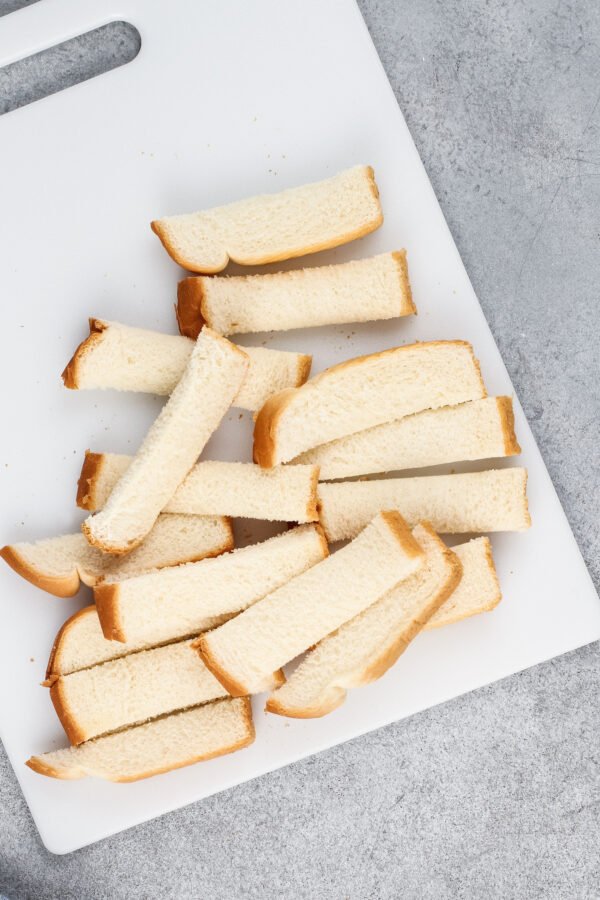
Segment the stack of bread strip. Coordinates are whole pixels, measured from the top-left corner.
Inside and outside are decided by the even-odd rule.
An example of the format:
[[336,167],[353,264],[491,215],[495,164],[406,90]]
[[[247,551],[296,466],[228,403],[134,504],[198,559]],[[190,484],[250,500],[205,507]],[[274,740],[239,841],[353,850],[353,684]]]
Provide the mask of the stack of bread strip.
[[[309,380],[310,355],[233,345],[226,336],[404,317],[415,313],[404,250],[341,264],[263,275],[212,277],[232,260],[243,265],[259,265],[333,247],[369,233],[383,222],[373,170],[358,166],[322,182],[206,211],[158,220],[151,225],[172,258],[193,273],[180,282],[176,310],[181,336],[166,335],[96,318],[62,375],[69,389],[112,389],[159,394],[169,398],[134,457],[87,450],[77,489],[77,505],[89,513],[80,533],[4,547],[0,554],[22,576],[55,596],[73,596],[82,582],[93,588],[95,603],[69,617],[54,640],[45,683],[72,747],[32,757],[27,764],[38,772],[60,778],[100,777],[126,782],[241,749],[255,740],[249,696],[268,690],[267,711],[291,717],[322,717],[344,702],[347,691],[383,676],[421,630],[441,627],[496,607],[501,596],[488,537],[481,536],[449,549],[438,535],[527,529],[526,470],[514,467],[463,473],[343,480],[519,454],[510,397],[488,397],[472,347],[464,341],[435,341],[399,347],[341,363]],[[254,464],[197,459],[231,405],[255,412]],[[262,543],[234,550],[230,517],[280,521],[294,526]],[[328,542],[350,541],[331,555]],[[286,681],[283,666],[301,660]]]

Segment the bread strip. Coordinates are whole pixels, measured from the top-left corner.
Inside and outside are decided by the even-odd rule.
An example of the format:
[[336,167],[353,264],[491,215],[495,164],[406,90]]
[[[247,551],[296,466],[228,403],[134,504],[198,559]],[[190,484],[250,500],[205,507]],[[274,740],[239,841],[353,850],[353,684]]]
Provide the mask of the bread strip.
[[418,413],[353,434],[305,452],[292,461],[296,464],[315,464],[319,466],[321,481],[367,474],[420,468],[459,461],[499,458],[518,454],[522,451],[515,437],[512,401],[510,397],[491,397]]
[[94,594],[103,633],[108,640],[141,641],[157,644],[187,636],[201,630],[199,626],[208,617],[232,614],[240,611],[323,559],[329,553],[319,525],[304,525],[259,544],[233,551],[215,559],[192,563],[125,580],[106,580],[95,589]]
[[383,220],[373,169],[368,166],[356,166],[326,180],[286,190],[280,193],[256,196],[231,204],[194,213],[167,217],[152,222],[151,226],[172,258],[184,268],[195,272],[214,273],[223,270],[230,260],[243,265],[258,265],[300,256],[340,245],[363,236],[379,227]]
[[425,562],[421,568],[331,635],[325,638],[309,653],[292,674],[287,682],[267,699],[266,710],[280,715],[307,718],[325,715],[343,703],[348,689],[364,685],[378,679],[393,665],[430,618],[451,594],[461,578],[461,564],[457,556],[445,546],[430,526],[423,522],[413,530],[413,536],[425,552]]
[[[164,510],[195,515],[210,515],[209,510],[227,510],[226,516],[303,523],[318,521],[317,496],[318,467],[298,465],[265,470],[256,465],[233,462],[205,461],[194,466],[166,506]],[[131,457],[108,454],[98,454],[87,451],[78,485],[77,502],[79,506],[93,511],[102,508],[115,483],[130,464]]]
[[101,512],[85,520],[82,529],[89,543],[106,552],[125,553],[137,546],[151,529],[157,517],[194,464],[205,445],[225,414],[243,381],[247,367],[247,357],[235,346],[209,329],[204,329],[197,341],[183,376],[147,434],[131,465],[118,482]]
[[[78,347],[62,374],[64,385],[71,389],[112,389],[161,395],[170,395],[182,376],[195,344],[186,338],[132,327],[91,317],[89,321],[90,334]],[[312,360],[310,355],[275,350],[259,347],[242,348],[249,361],[247,374],[233,401],[233,406],[253,411],[259,409],[270,395],[286,388],[299,386],[307,380]],[[199,327],[195,329],[194,340],[200,332]]]
[[[144,640],[124,642],[108,640],[103,635],[95,605],[91,605],[83,608],[67,619],[56,636],[47,666],[45,686],[50,687],[58,677],[76,672],[156,646],[161,641]],[[229,617],[225,615],[209,617],[197,620],[194,630],[189,633],[188,637],[197,636],[197,634],[223,623]]]
[[58,678],[51,684],[50,695],[59,719],[71,744],[80,744],[95,737],[226,696],[227,692],[204,665],[188,640],[136,653]]
[[294,459],[301,453],[319,445],[421,411],[483,398],[486,394],[479,367],[470,344],[462,341],[435,341],[408,345],[349,360],[324,371],[299,388],[283,391],[269,398],[256,417],[254,436],[254,460],[265,468]]
[[399,514],[392,512],[381,512],[353,542],[273,592],[248,610],[208,634],[202,635],[194,644],[207,666],[232,695],[237,696],[273,688],[278,682],[272,675],[281,667],[367,608],[393,587],[417,571],[424,562],[424,553]]
[[89,545],[82,533],[71,534],[30,543],[23,542],[3,547],[0,554],[15,571],[37,587],[59,597],[71,597],[79,591],[81,582],[92,587],[108,576],[133,576],[147,571],[194,561],[217,555],[233,549],[233,532],[228,517],[209,517],[189,515],[160,515],[143,544],[126,556],[110,556]]
[[352,482],[326,483],[319,484],[319,498],[321,522],[329,542],[353,538],[381,509],[397,508],[412,527],[426,519],[438,533],[466,533],[526,530],[531,525],[526,494],[527,470],[517,467],[480,472]]
[[190,276],[181,281],[178,287],[177,317],[182,334],[193,338],[205,324],[224,335],[286,330],[332,324],[391,319],[416,313],[409,283],[405,249],[395,252],[340,264],[261,275],[225,277]]
[[246,698],[222,700],[168,716],[73,747],[52,751],[29,759],[26,764],[38,774],[61,779],[76,779],[91,776],[117,782],[131,782],[239,750],[251,744],[255,737],[250,701]]
[[493,560],[490,540],[486,537],[479,537],[452,548],[462,565],[463,575],[458,585],[450,596],[426,623],[425,631],[449,625],[475,615],[493,610],[501,600],[501,592]]

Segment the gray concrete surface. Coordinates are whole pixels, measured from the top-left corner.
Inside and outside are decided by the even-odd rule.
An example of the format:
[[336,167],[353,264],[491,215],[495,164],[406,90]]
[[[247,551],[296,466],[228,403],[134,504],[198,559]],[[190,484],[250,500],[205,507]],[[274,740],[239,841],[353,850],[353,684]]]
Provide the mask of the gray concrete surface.
[[[9,765],[0,755],[0,891],[13,900],[129,898],[353,898],[545,898],[600,898],[600,661],[597,644],[586,648],[67,857],[54,858],[42,848]],[[600,5],[594,0],[360,0],[363,12],[532,426],[597,586],[600,578],[598,435],[600,416],[600,216]],[[2,96],[17,88],[4,77],[0,84]]]

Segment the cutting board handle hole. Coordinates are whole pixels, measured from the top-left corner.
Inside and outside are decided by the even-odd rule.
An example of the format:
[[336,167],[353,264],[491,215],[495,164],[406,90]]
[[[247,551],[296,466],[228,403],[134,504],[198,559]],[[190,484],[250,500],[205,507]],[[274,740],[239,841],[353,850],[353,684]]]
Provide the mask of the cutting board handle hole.
[[136,27],[126,21],[114,21],[10,64],[0,69],[0,115],[14,110],[125,65],[135,59],[141,49],[141,36]]

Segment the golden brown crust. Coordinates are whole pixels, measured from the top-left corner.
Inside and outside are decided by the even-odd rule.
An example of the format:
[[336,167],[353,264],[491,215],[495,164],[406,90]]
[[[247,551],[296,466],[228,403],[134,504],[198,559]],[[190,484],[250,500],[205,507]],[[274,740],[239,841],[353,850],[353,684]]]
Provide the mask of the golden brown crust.
[[[318,506],[319,502],[318,493],[319,471],[319,467],[315,466],[311,480],[310,497],[308,502],[306,515],[309,522],[319,522],[319,511]],[[320,535],[324,538],[324,534]]]
[[312,364],[312,355],[301,354],[303,355],[299,355],[298,362],[297,377],[295,386],[298,387],[302,386],[309,378]]
[[322,697],[319,704],[310,707],[298,708],[293,707],[289,708],[282,704],[276,695],[272,695],[268,697],[265,705],[265,711],[275,714],[290,718],[306,719],[311,718],[320,718],[330,713],[343,704],[347,695],[347,691],[343,688],[334,686],[330,686]]
[[397,267],[399,279],[401,287],[401,298],[399,315],[404,316],[413,314],[417,314],[417,309],[413,299],[408,270],[406,249],[392,252],[392,257]]
[[78,568],[74,565],[72,570],[68,575],[60,576],[53,576],[38,570],[18,552],[17,546],[7,545],[0,549],[0,555],[16,573],[35,586],[55,596],[63,598],[72,597],[78,592],[80,585],[80,580]]
[[50,697],[54,706],[57,715],[70,743],[74,745],[83,743],[86,739],[85,733],[81,730],[77,721],[72,715],[70,710],[65,700],[63,679],[62,677],[55,680],[50,686]]
[[51,651],[46,670],[46,680],[42,685],[49,687],[61,673],[55,672],[55,668],[60,664],[61,648],[63,641],[74,624],[79,618],[96,613],[96,608],[93,604],[79,610],[65,621],[59,630],[55,638]]
[[272,468],[275,464],[275,436],[279,420],[291,398],[299,388],[287,388],[269,397],[255,418],[254,428],[253,461],[264,468]]
[[65,368],[61,376],[65,387],[72,389],[79,389],[79,368],[86,354],[90,352],[96,344],[102,342],[102,334],[108,326],[102,320],[91,317],[89,320],[89,326],[90,332],[89,336],[80,343],[72,357]]
[[202,276],[189,276],[178,283],[177,294],[176,316],[180,334],[190,338],[196,340],[202,328],[207,322],[204,316],[204,307],[205,294]]
[[100,476],[104,461],[105,454],[96,453],[86,449],[83,463],[77,486],[76,505],[80,508],[93,512],[97,510],[98,506],[98,502],[96,496],[96,483]]
[[118,605],[120,590],[120,585],[117,583],[104,583],[97,585],[94,589],[94,599],[100,623],[104,637],[108,640],[114,640],[125,643],[127,639],[124,633]]
[[383,519],[396,538],[406,555],[411,558],[425,555],[423,550],[417,541],[414,537],[410,528],[404,519],[397,510],[384,510],[380,514]]
[[498,396],[496,400],[503,435],[505,454],[507,456],[517,455],[521,453],[521,448],[516,438],[513,406],[511,397],[505,396]]
[[[247,732],[246,736],[232,744],[212,752],[192,757],[185,761],[174,765],[157,768],[136,776],[111,779],[118,783],[130,783],[200,762],[205,761],[237,751],[251,745],[255,739],[255,729],[253,721],[250,698],[243,697],[242,715]],[[40,774],[64,780],[73,780],[85,777],[88,773],[81,769],[56,768],[39,756],[32,756],[25,764],[34,771]],[[216,701],[217,702],[229,702],[228,700]]]
[[[253,456],[255,462],[265,468],[270,468],[277,464],[276,439],[279,421],[297,391],[302,390],[302,386],[297,388],[288,388],[270,396],[255,417]],[[468,348],[481,384],[482,397],[487,397],[487,392],[482,377],[479,363],[469,342],[461,340],[436,340],[424,342],[418,342],[365,355],[346,360],[322,371],[307,382],[313,386],[335,373],[362,364],[369,359],[382,358],[391,354],[407,351],[420,346],[435,346],[451,344]]]
[[329,547],[325,531],[321,524],[314,524],[314,526],[320,539],[323,553],[323,559],[327,558],[330,554]]
[[63,780],[76,780],[86,776],[81,770],[74,769],[70,770],[56,768],[39,756],[31,756],[24,764],[37,773],[45,776]]

